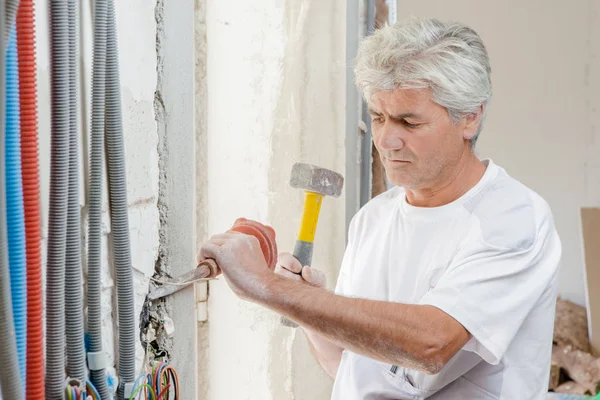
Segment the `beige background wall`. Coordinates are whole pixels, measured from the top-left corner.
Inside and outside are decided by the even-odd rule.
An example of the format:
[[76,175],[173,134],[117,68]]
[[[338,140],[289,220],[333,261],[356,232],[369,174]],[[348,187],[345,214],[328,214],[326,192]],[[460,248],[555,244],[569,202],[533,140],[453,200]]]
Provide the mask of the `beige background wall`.
[[444,0],[412,1],[398,0],[398,20],[409,15],[428,16],[462,21],[478,31],[487,46],[491,59],[494,94],[486,126],[478,146],[480,156],[489,158],[506,168],[508,172],[543,196],[551,206],[563,244],[563,258],[559,290],[560,295],[583,304],[584,300],[582,244],[580,236],[579,210],[581,206],[600,206],[600,145],[596,127],[600,121],[598,109],[600,98],[600,67],[597,58],[600,47],[600,38],[598,28],[600,3],[592,1],[575,2],[564,0],[544,1],[540,0],[522,1],[483,2],[474,0],[457,0],[449,2]]
[[[198,171],[206,186],[206,197],[198,203],[206,217],[206,233],[210,235],[228,229],[238,217],[252,218],[272,225],[277,231],[277,242],[281,251],[292,251],[300,218],[303,193],[289,187],[289,176],[293,162],[304,161],[343,172],[345,165],[345,2],[341,0],[330,1],[266,0],[258,2],[244,2],[232,0],[206,0],[202,32],[197,38],[206,37],[206,53],[205,78],[202,71],[197,71],[199,81],[206,84],[205,120],[200,144],[205,146],[204,159],[200,159]],[[201,379],[201,393],[206,392],[209,400],[237,399],[276,400],[294,399],[303,400],[328,399],[332,384],[311,356],[302,331],[281,327],[278,315],[235,297],[224,279],[209,284],[207,336],[201,344],[201,358],[208,358],[209,367]],[[325,199],[317,233],[314,266],[327,272],[329,283],[333,287],[345,245],[344,199]]]

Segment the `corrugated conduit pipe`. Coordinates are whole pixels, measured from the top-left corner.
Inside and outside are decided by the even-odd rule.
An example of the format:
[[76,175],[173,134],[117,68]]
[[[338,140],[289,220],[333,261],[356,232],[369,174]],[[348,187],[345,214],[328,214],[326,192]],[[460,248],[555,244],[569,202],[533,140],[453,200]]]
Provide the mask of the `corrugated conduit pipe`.
[[77,7],[76,0],[68,0],[69,50],[69,141],[69,162],[67,230],[65,277],[65,312],[69,322],[66,326],[67,360],[67,376],[72,379],[76,379],[83,383],[86,379],[83,316],[82,272],[81,257],[80,215],[79,196],[79,149],[78,142],[79,138],[78,111],[77,58]]
[[117,288],[119,353],[118,362],[119,384],[117,392],[117,399],[122,400],[130,397],[130,391],[135,379],[135,323],[133,281],[130,246],[125,161],[122,122],[118,54],[116,31],[116,20],[114,4],[114,0],[108,0],[107,48],[106,53],[107,64],[106,85],[106,141],[110,204],[111,226],[113,241],[114,266],[116,273],[116,284]]
[[12,28],[6,58],[6,141],[5,145],[6,159],[6,197],[9,259],[12,302],[21,380],[23,382],[25,378],[26,358],[26,299],[27,295],[26,280],[26,260],[23,198],[21,168],[19,104],[19,88],[16,37],[16,29]]
[[65,336],[65,257],[67,212],[68,200],[67,196],[69,175],[69,130],[70,124],[69,77],[68,0],[50,0],[51,50],[51,151],[50,188],[47,263],[46,308],[46,397],[53,399],[60,399],[64,396]]
[[105,88],[107,28],[107,5],[106,0],[95,0],[94,5],[94,34],[92,78],[91,142],[89,190],[88,196],[89,216],[88,232],[87,291],[88,365],[90,371],[90,380],[97,389],[102,400],[109,398],[106,380],[106,356],[102,347],[101,307],[101,231],[103,180],[103,162],[105,119]]
[[[0,338],[0,357],[3,361],[2,373],[0,373],[0,389],[3,399],[24,400],[23,387],[21,383],[14,325],[10,284],[10,277],[8,257],[6,213],[6,167],[5,163],[6,135],[0,133]],[[7,40],[5,26],[5,3],[0,1],[0,82],[6,82],[6,46]],[[4,132],[6,124],[6,108],[5,85],[0,85],[0,132]]]
[[[17,36],[19,75],[21,139],[21,165],[23,185],[23,194],[25,218],[27,274],[27,303],[26,382],[34,382],[44,376],[43,331],[43,315],[41,245],[40,176],[39,172],[37,98],[34,11],[33,0],[21,0],[17,16]],[[29,385],[27,392],[28,396],[33,399],[45,399],[44,385]]]
[[5,0],[5,13],[1,15],[4,17],[4,26],[3,30],[4,34],[4,45],[8,47],[8,41],[10,37],[12,28],[14,26],[19,6],[19,0]]

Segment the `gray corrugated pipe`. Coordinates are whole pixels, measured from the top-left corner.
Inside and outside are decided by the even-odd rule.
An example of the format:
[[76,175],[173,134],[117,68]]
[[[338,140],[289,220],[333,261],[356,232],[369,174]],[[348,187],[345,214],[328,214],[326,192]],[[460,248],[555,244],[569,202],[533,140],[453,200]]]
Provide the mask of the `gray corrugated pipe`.
[[91,381],[98,391],[101,399],[108,399],[108,393],[105,368],[102,362],[96,363],[94,359],[104,359],[104,351],[102,347],[101,308],[101,232],[103,181],[103,163],[105,116],[105,86],[107,27],[107,7],[106,0],[95,0],[94,5],[94,44],[93,48],[91,137],[90,172],[88,202],[89,209],[87,279],[87,298],[88,362]]
[[46,377],[45,381],[46,397],[50,399],[61,399],[64,393],[65,339],[65,259],[67,213],[68,197],[64,195],[68,192],[69,165],[69,129],[70,125],[69,74],[69,47],[68,4],[67,0],[50,0],[50,9],[51,39],[50,43],[51,57],[51,152],[49,209],[46,286]]
[[77,7],[76,0],[68,0],[68,11],[69,73],[69,131],[69,179],[67,225],[66,261],[65,268],[65,311],[69,322],[66,326],[67,360],[67,376],[84,382],[86,378],[83,318],[83,308],[81,252],[79,189],[79,152],[78,95],[77,72],[78,48]]
[[106,141],[112,240],[117,291],[119,344],[118,351],[118,362],[119,384],[117,395],[118,400],[122,400],[130,389],[135,379],[135,325],[133,279],[130,249],[125,159],[122,123],[118,53],[116,33],[116,18],[114,6],[114,0],[108,0],[107,48],[106,53],[107,63],[106,86]]
[[5,4],[4,23],[3,31],[4,35],[3,40],[4,50],[6,48],[10,34],[10,30],[15,23],[20,0],[6,0]]
[[5,83],[6,79],[5,68],[6,45],[8,36],[5,29],[5,3],[0,0],[0,82],[3,82],[0,86],[0,150],[0,336],[2,340],[0,344],[0,357],[3,361],[2,373],[0,373],[0,385],[1,397],[5,399],[15,399],[20,400],[24,398],[24,393],[21,382],[12,307],[7,242],[5,172],[5,112],[6,108],[5,97]]

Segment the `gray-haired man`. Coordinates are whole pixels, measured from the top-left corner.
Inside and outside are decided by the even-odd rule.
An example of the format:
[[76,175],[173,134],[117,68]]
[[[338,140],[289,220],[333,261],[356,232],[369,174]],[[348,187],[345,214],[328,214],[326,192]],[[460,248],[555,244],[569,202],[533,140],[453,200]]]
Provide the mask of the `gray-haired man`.
[[479,36],[472,29],[457,23],[443,23],[433,19],[411,19],[379,30],[361,43],[356,68],[356,81],[370,107],[374,143],[379,151],[388,178],[396,187],[372,200],[354,217],[335,293],[324,290],[323,274],[306,266],[300,266],[290,254],[281,254],[278,275],[269,271],[254,238],[231,232],[213,237],[202,249],[202,255],[216,258],[233,290],[240,296],[268,307],[299,323],[306,331],[317,359],[335,381],[332,400],[391,399],[501,399],[506,400],[543,399],[547,388],[551,350],[557,271],[562,250],[549,207],[543,199],[511,177],[491,160],[479,160],[472,149],[480,132],[491,94],[490,66],[487,53]]

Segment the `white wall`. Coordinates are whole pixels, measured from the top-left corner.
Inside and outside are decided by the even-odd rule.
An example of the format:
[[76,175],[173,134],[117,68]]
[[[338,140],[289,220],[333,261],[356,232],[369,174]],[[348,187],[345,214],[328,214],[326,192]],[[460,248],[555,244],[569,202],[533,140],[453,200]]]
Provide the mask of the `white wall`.
[[[206,177],[198,177],[207,181],[207,199],[199,205],[206,211],[208,235],[227,230],[238,217],[252,218],[273,226],[277,232],[277,243],[281,251],[292,251],[302,207],[302,193],[289,187],[289,173],[294,162],[303,161],[344,172],[345,46],[345,1],[278,1],[243,2],[232,0],[206,0],[207,59],[206,64],[207,100]],[[209,346],[208,399],[253,399],[268,400],[329,398],[331,382],[310,355],[302,332],[280,326],[278,315],[236,298],[222,279],[210,284],[209,311]],[[325,200],[317,233],[314,266],[327,271],[330,287],[334,284],[345,243],[344,198]]]
[[579,209],[583,206],[600,206],[600,144],[594,128],[600,120],[597,108],[600,97],[600,67],[596,55],[600,49],[600,38],[597,26],[600,2],[573,2],[565,0],[545,1],[541,0],[521,1],[483,2],[475,0],[458,0],[450,2],[442,0],[422,1],[398,0],[398,19],[413,15],[459,20],[471,26],[481,35],[488,49],[492,65],[493,97],[486,125],[478,145],[478,152],[481,157],[491,158],[515,177],[544,197],[551,206],[563,245],[563,255],[559,287],[559,294],[583,305],[584,300],[582,243],[580,237]]

